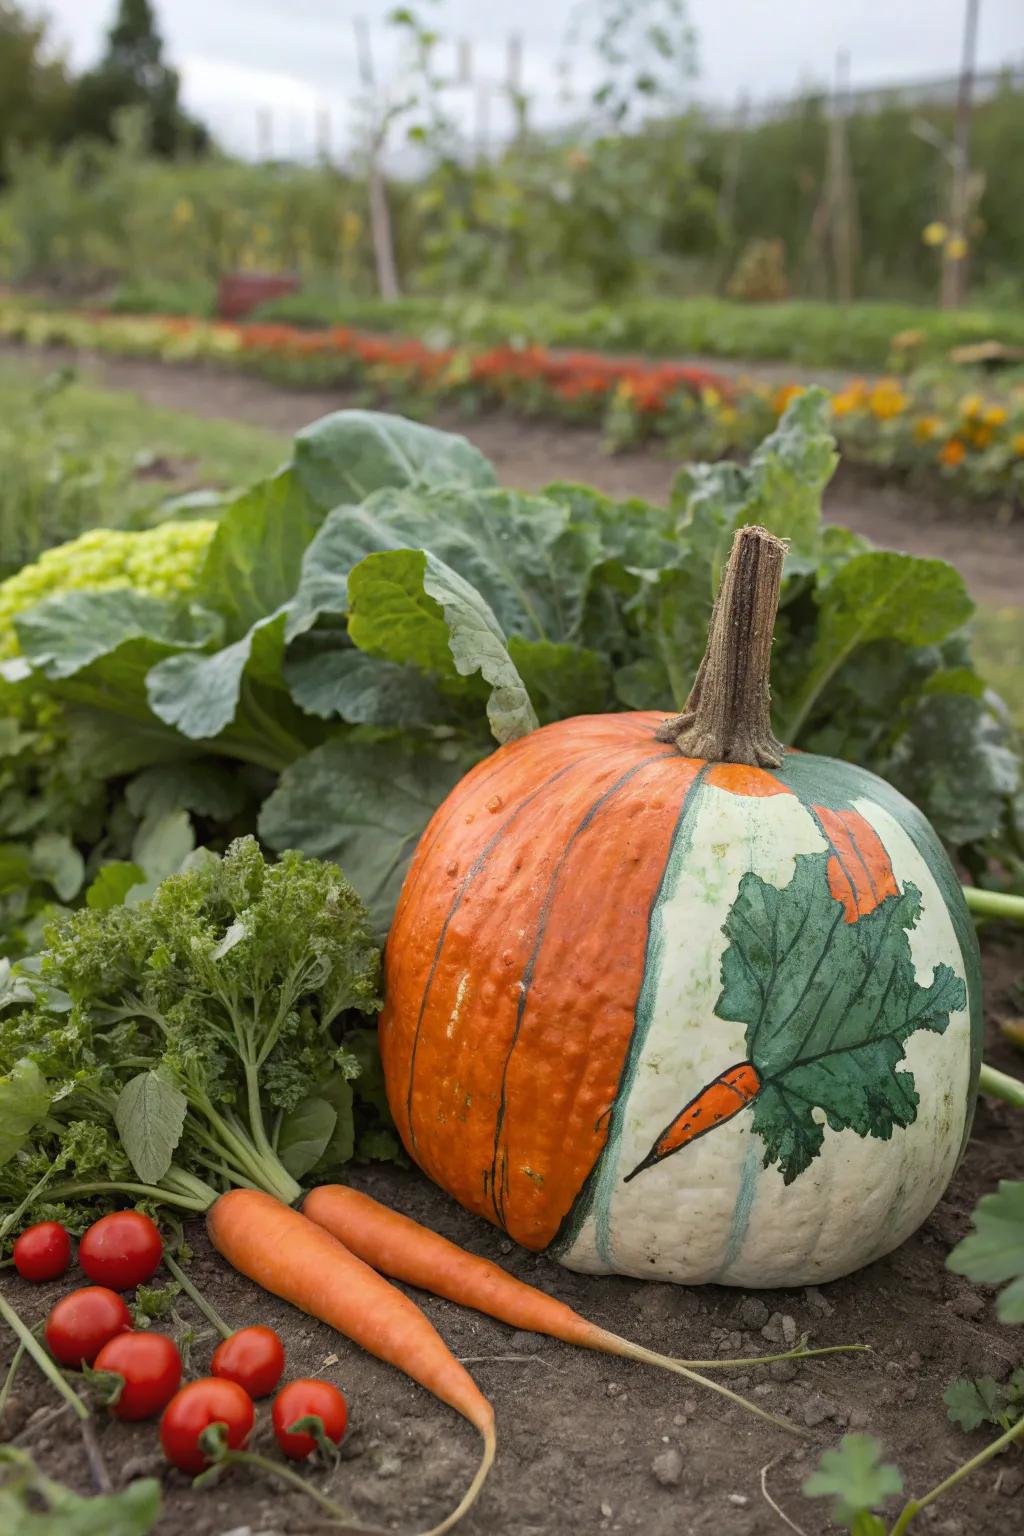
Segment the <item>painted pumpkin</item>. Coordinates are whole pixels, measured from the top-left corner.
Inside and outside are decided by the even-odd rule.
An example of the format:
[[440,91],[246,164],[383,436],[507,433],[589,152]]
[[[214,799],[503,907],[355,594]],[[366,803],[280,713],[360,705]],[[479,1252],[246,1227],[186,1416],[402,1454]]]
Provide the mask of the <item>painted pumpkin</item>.
[[[833,1279],[889,1251],[919,1226],[945,1190],[968,1136],[980,1062],[980,983],[977,944],[958,880],[934,832],[913,805],[870,772],[827,758],[780,750],[768,727],[767,665],[781,554],[765,634],[765,597],[743,608],[741,542],[762,530],[742,531],[716,609],[709,651],[685,712],[675,721],[643,713],[567,719],[505,746],[470,772],[436,813],[416,850],[388,941],[381,1045],[391,1110],[410,1156],[464,1205],[573,1269],[691,1282],[783,1287]],[[749,655],[737,667],[734,641],[742,631]],[[688,756],[694,739],[720,749]]]

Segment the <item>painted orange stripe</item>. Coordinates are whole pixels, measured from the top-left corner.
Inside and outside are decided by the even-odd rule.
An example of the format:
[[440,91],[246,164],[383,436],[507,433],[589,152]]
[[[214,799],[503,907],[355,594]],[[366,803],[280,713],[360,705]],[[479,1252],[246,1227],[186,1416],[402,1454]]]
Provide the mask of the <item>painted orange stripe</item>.
[[[488,856],[485,876],[468,889],[450,921],[440,954],[430,956],[431,985],[420,1023],[411,1100],[410,1131],[419,1164],[463,1202],[495,1220],[491,1182],[496,1126],[501,1104],[503,1067],[513,1043],[524,974],[534,942],[541,906],[554,869],[573,831],[603,792],[650,749],[619,743],[597,754],[584,756],[526,815],[512,824]],[[535,1102],[531,1123],[547,1114],[542,1099]],[[417,985],[415,1006],[418,1011],[423,985]]]
[[673,755],[644,767],[596,813],[592,824],[566,854],[553,896],[550,918],[536,959],[517,1039],[505,1072],[505,1110],[498,1139],[496,1163],[503,1223],[512,1236],[531,1248],[547,1245],[561,1226],[607,1139],[610,1116],[631,1039],[646,964],[650,912],[671,848],[683,802],[701,764]]
[[850,924],[874,909],[888,896],[898,894],[898,889],[890,859],[874,828],[855,810],[836,811],[814,805],[814,811],[833,849],[827,868],[829,887],[832,896],[843,903],[845,920]]
[[747,797],[765,797],[793,792],[780,781],[769,771],[758,767],[731,763],[717,763],[710,766],[705,782],[734,794]]

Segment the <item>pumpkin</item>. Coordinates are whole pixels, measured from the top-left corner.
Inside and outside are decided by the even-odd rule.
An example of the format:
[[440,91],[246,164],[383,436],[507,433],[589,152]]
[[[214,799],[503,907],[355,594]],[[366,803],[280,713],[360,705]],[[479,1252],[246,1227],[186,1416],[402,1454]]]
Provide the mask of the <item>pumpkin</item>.
[[547,1251],[571,1269],[697,1283],[787,1287],[830,1280],[893,1250],[923,1221],[945,1190],[968,1137],[980,1065],[980,974],[977,941],[957,877],[932,828],[907,800],[873,774],[842,761],[782,749],[770,731],[768,665],[785,546],[762,528],[738,533],[712,618],[708,649],[684,712],[672,720],[647,712],[565,719],[506,745],[468,774],[434,815],[414,853],[387,945],[380,1039],[390,1108],[408,1153],[435,1182],[528,1248]]

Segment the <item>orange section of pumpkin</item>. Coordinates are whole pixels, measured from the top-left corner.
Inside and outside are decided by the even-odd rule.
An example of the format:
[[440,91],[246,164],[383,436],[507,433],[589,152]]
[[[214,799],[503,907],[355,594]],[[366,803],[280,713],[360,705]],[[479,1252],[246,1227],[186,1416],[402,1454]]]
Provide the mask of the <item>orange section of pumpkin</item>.
[[[649,917],[687,791],[704,765],[656,744],[652,735],[663,717],[654,712],[561,721],[501,750],[474,770],[437,814],[421,840],[388,944],[381,1044],[391,1106],[404,1141],[421,1167],[470,1208],[501,1225],[526,1246],[541,1248],[552,1240],[606,1142],[609,1116],[620,1083],[645,967]],[[706,777],[720,789],[760,796],[790,791],[764,770],[713,764]]]
[[827,867],[829,887],[832,896],[843,904],[846,923],[852,923],[875,908],[888,896],[899,893],[889,856],[872,826],[855,810],[834,811],[815,805],[813,810],[832,846],[833,852]]

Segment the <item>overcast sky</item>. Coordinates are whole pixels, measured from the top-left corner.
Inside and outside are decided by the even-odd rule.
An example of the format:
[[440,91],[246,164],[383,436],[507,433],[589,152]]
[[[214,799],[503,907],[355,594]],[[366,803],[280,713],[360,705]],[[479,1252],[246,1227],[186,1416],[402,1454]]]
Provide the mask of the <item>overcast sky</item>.
[[[270,112],[275,153],[307,155],[314,146],[318,111],[321,133],[327,116],[333,148],[343,152],[357,78],[352,19],[363,14],[371,24],[378,74],[386,78],[394,63],[394,49],[383,21],[398,0],[155,0],[169,55],[181,72],[186,103],[209,123],[225,146],[244,154],[256,149],[258,111]],[[690,14],[698,32],[700,73],[694,87],[701,100],[731,106],[744,92],[755,100],[789,94],[809,82],[828,80],[839,48],[849,50],[853,86],[952,74],[958,67],[965,0],[690,0]],[[539,117],[555,121],[561,112],[556,69],[574,0],[422,0],[416,8],[446,37],[471,40],[475,78],[502,78],[507,34],[514,30],[524,38],[524,85],[537,100]],[[117,0],[42,0],[77,68],[92,62],[99,52]],[[1024,66],[1024,0],[981,0],[978,67]],[[453,108],[468,125],[475,114],[471,92],[453,93]],[[502,130],[502,109],[496,96],[488,114],[491,133]],[[576,84],[586,86],[586,76],[580,67]]]

